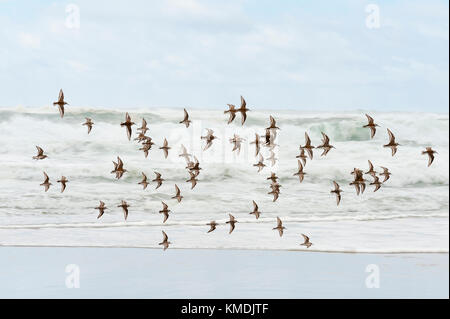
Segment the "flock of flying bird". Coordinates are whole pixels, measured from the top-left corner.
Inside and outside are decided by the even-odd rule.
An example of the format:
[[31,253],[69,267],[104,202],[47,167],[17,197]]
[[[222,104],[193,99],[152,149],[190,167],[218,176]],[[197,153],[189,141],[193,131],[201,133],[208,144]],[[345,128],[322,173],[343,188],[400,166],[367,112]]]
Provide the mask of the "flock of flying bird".
[[[261,152],[261,146],[267,147],[271,155],[266,160],[270,161],[273,167],[277,159],[273,151],[276,146],[275,142],[279,128],[276,124],[276,120],[270,115],[270,124],[265,130],[264,135],[255,134],[255,139],[250,144],[255,144],[255,157],[258,157],[258,162],[253,165],[260,171],[266,166]],[[352,170],[353,180],[349,185],[355,186],[357,196],[365,192],[367,180],[363,176],[368,175],[374,179],[368,185],[373,185],[375,193],[389,179],[391,174],[388,168],[382,166],[383,172],[377,173],[372,162],[368,160],[369,168],[367,172],[357,168]],[[308,135],[305,131],[305,144],[299,146],[300,154],[296,156],[298,160],[298,170],[293,175],[298,176],[300,184],[304,180],[305,174],[304,169],[308,158],[313,161],[313,149],[322,149],[321,156],[325,156],[335,147],[331,145],[329,137],[322,131],[322,144],[314,147]],[[181,144],[181,153],[178,155],[186,160],[186,168],[190,177],[185,181],[191,183],[191,191],[197,185],[199,173],[202,169],[196,156],[189,154],[185,146]],[[151,137],[146,135],[148,129],[146,120],[142,118],[142,125],[138,130],[135,140],[143,146],[138,149],[143,151],[146,158],[154,143]],[[223,112],[229,115],[228,124],[232,123],[236,117],[237,113],[241,113],[241,126],[246,122],[248,108],[245,100],[241,95],[241,105],[238,109],[234,104],[228,104],[229,109]],[[278,183],[276,174],[272,172],[267,179],[271,181],[269,194],[273,196],[273,203],[277,200],[282,186]],[[120,179],[127,171],[121,158],[117,156],[117,162],[113,160],[114,168],[110,173],[115,174],[115,178]],[[387,129],[389,140],[383,147],[391,149],[392,157],[396,154],[398,146],[394,135],[391,130]],[[200,139],[205,140],[204,152],[211,147],[216,137],[212,129],[206,129],[207,134]],[[132,134],[132,126],[136,124],[131,120],[130,114],[126,113],[124,122],[119,125],[125,127],[128,139],[131,140]],[[58,101],[53,104],[58,106],[61,118],[64,116],[64,106],[68,104],[64,99],[64,91],[60,90]],[[370,129],[371,138],[375,137],[377,125],[372,117],[366,114],[368,123],[362,127]],[[240,152],[241,143],[246,140],[235,134],[229,140],[233,145],[233,151]],[[334,188],[329,192],[336,196],[336,204],[340,203],[342,190],[337,182],[333,181]],[[427,147],[421,154],[428,155],[428,167],[433,163],[436,152],[431,147]],[[162,201],[162,209],[158,212],[163,215],[163,224],[168,220],[170,210],[166,203]],[[225,223],[230,225],[229,235],[234,231],[237,220],[233,215],[229,213],[229,220]],[[32,158],[39,161],[48,158],[41,147],[37,146],[37,155]],[[155,172],[155,178],[151,181],[156,183],[156,190],[160,187],[164,180],[159,172]],[[179,123],[188,128],[191,122],[188,112],[184,108],[184,118]],[[160,148],[163,152],[166,159],[171,148],[165,137],[163,144]],[[125,220],[127,219],[129,204],[123,199],[118,207],[122,208]],[[277,216],[277,226],[272,229],[277,230],[281,238],[285,229],[281,220]],[[94,208],[99,211],[97,218],[101,217],[107,208],[105,202],[101,201],[99,206]],[[171,198],[181,202],[183,197],[179,188],[175,183],[175,195]],[[61,194],[65,189],[69,180],[63,175],[57,182],[61,184]],[[48,191],[51,185],[49,176],[43,171],[45,180],[41,185]],[[258,219],[261,213],[257,204],[253,200],[253,211],[249,213],[253,215]],[[163,240],[160,244],[166,250],[171,243],[163,230]],[[149,184],[147,176],[142,172],[142,179],[139,183],[145,190]],[[312,244],[308,236],[301,234],[303,238],[301,245],[309,248]],[[84,124],[90,133],[94,124],[91,118],[87,118]],[[215,220],[207,224],[210,228],[207,233],[214,231],[219,224]],[[383,177],[382,182],[379,177]]]

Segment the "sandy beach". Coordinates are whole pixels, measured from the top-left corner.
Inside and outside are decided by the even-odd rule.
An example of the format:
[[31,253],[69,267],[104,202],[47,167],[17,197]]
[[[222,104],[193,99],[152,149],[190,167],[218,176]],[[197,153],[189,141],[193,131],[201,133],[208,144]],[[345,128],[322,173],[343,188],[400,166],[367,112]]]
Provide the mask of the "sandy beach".
[[[403,254],[367,254],[302,252],[296,251],[192,249],[170,249],[164,252],[156,249],[130,248],[0,247],[0,298],[449,298],[449,253]],[[373,274],[374,269],[378,269],[379,279],[379,288],[367,288],[375,282],[366,279]],[[78,273],[78,280],[70,280]]]

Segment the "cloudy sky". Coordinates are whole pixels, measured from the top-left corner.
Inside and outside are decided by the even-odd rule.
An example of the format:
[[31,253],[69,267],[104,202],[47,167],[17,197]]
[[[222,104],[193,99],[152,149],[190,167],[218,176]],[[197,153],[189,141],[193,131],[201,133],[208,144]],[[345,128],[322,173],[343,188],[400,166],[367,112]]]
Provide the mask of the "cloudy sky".
[[[19,106],[34,107],[50,105],[62,87],[70,104],[78,106],[123,108],[170,107],[224,108],[227,103],[239,103],[239,96],[244,94],[250,108],[313,110],[340,110],[427,111],[448,112],[449,94],[449,1],[430,0],[386,1],[313,1],[285,0],[281,1],[255,0],[217,1],[196,0],[62,1],[0,0],[0,106],[9,107]],[[374,10],[365,11],[370,3],[379,7],[379,27],[372,27],[377,14]],[[79,29],[76,21],[79,8]]]

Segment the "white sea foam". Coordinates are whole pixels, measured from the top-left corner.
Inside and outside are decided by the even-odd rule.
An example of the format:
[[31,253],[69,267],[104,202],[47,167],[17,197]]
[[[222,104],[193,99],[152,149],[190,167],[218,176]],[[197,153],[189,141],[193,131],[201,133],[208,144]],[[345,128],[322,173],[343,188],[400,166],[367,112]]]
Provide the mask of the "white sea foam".
[[[175,247],[186,248],[299,249],[300,233],[308,233],[315,245],[309,250],[361,252],[448,252],[448,214],[449,206],[448,139],[449,127],[448,114],[414,113],[370,113],[380,126],[374,139],[370,139],[369,131],[361,127],[367,122],[363,112],[322,113],[283,111],[250,111],[245,126],[239,125],[240,115],[232,125],[226,125],[227,116],[221,111],[191,109],[190,114],[193,123],[189,129],[178,123],[183,117],[182,109],[128,110],[137,125],[145,116],[150,128],[149,134],[156,144],[146,160],[137,143],[127,141],[125,129],[119,126],[125,111],[68,107],[63,120],[52,106],[38,109],[16,108],[0,110],[0,242],[4,245],[116,246],[151,247],[160,240],[162,228],[176,239]],[[274,115],[280,128],[275,153],[279,161],[274,167],[266,167],[259,175],[253,164],[257,162],[251,142],[255,133],[263,134],[270,114]],[[366,171],[369,158],[380,172],[380,166],[387,166],[393,172],[390,180],[375,194],[370,187],[359,198],[348,184],[351,180],[350,171],[356,166]],[[316,149],[314,161],[307,161],[305,180],[301,185],[293,175],[297,166],[298,146],[304,143],[304,131],[309,133],[314,145],[319,145],[322,131],[328,134],[335,148],[324,158]],[[177,155],[181,144],[198,157],[203,168],[197,187],[191,192],[184,161]],[[216,232],[206,235],[207,221],[214,220],[224,224],[229,212],[235,215],[239,222],[234,233],[228,236],[225,226],[220,226]],[[156,192],[152,183],[145,192],[138,183],[144,171],[151,180],[155,170],[161,172],[166,181]],[[266,178],[275,171],[282,186],[279,200],[273,204]],[[382,147],[387,141],[386,127],[393,131],[401,145],[396,156],[392,157],[389,150]],[[128,171],[121,180],[115,180],[110,172],[117,155],[122,158]],[[202,152],[204,128],[211,128],[219,138],[208,151]],[[246,139],[239,155],[231,153],[232,146],[228,140],[235,132]],[[272,229],[276,215],[283,219],[287,228],[285,236],[280,239]],[[341,205],[336,207],[331,191],[333,179],[344,189]],[[420,152],[428,145],[439,151],[432,166],[427,168],[427,157]],[[173,212],[164,226],[160,214],[161,200],[166,201]],[[131,205],[129,219],[125,224],[120,208],[116,207],[123,198]],[[41,161],[34,161],[35,145],[42,146],[50,158]],[[257,201],[263,215],[257,222],[249,213],[252,208],[251,200]],[[39,185],[43,180],[42,170],[47,172],[53,185],[46,194]],[[109,208],[100,220],[96,219],[98,200],[104,200]],[[65,193],[60,194],[57,180],[63,174],[70,180]],[[165,136],[172,148],[166,160],[159,148]],[[184,199],[179,205],[173,199],[175,182],[180,186]],[[95,124],[90,136],[83,125],[84,117],[91,117]],[[263,148],[263,156],[269,153]]]

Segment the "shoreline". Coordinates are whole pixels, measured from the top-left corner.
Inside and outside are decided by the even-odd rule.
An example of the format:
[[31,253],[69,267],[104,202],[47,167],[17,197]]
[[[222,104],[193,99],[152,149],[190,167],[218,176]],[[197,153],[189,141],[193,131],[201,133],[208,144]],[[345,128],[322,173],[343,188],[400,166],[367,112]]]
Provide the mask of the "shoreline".
[[[421,254],[449,254],[449,251],[376,251],[355,251],[333,250],[329,250],[307,249],[303,248],[295,249],[290,248],[286,249],[270,248],[256,248],[234,247],[227,248],[219,247],[210,248],[206,247],[169,247],[170,250],[200,250],[237,251],[255,251],[294,252],[318,253],[335,254],[363,254],[368,255],[372,254],[377,255],[390,255]],[[129,246],[107,245],[94,245],[89,246],[85,245],[50,245],[10,244],[0,244],[0,248],[5,247],[28,248],[79,248],[94,249],[98,248],[105,249],[141,249],[162,250],[161,246]]]

